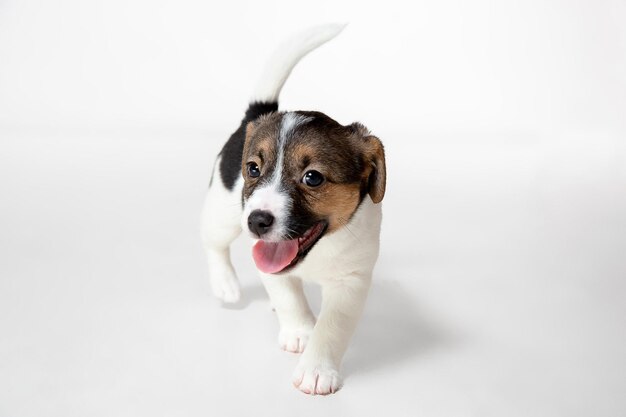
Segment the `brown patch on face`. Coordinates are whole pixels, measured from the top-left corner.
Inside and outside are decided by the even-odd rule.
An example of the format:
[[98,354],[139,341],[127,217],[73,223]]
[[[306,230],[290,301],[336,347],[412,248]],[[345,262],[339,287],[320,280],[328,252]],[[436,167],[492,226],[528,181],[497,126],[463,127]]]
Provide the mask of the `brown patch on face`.
[[339,229],[347,224],[357,208],[360,201],[360,187],[358,183],[342,184],[327,183],[319,187],[319,190],[311,191],[308,200],[310,209],[320,217],[325,218],[328,223],[327,233],[331,233]]

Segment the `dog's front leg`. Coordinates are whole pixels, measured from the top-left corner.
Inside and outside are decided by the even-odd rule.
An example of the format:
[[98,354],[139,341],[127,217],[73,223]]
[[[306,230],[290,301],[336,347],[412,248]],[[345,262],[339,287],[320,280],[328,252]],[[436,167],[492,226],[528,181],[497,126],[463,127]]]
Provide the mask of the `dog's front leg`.
[[283,350],[295,353],[300,353],[304,350],[314,326],[315,320],[305,297],[300,279],[292,276],[280,276],[261,274],[262,281],[270,298],[273,307],[276,312],[280,326],[279,339],[279,344]]
[[342,359],[362,312],[372,277],[368,275],[351,275],[338,280],[333,280],[322,285],[322,307],[310,341],[299,362],[293,376],[293,382],[296,387],[307,394],[319,394],[324,395],[336,392],[342,386],[339,371]]

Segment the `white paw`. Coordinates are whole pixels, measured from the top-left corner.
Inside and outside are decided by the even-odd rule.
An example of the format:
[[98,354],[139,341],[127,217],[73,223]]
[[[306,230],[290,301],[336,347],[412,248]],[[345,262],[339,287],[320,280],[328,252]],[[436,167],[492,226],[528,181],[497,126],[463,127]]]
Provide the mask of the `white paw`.
[[210,272],[210,279],[212,290],[215,296],[216,297],[226,303],[236,303],[240,298],[240,288],[239,283],[233,271],[227,269],[217,268]]
[[314,366],[304,365],[298,365],[293,375],[293,383],[296,388],[305,393],[311,395],[328,395],[336,392],[341,388],[342,384],[341,378],[338,371],[333,367],[319,364]]
[[308,342],[313,329],[313,324],[305,324],[307,325],[295,326],[282,326],[279,335],[279,345],[283,350],[294,353],[302,353],[304,350]]

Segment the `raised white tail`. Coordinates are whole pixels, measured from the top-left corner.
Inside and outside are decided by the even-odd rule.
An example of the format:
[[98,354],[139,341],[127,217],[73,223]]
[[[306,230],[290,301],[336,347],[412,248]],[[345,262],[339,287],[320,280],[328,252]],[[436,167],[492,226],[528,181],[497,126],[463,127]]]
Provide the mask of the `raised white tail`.
[[327,24],[325,25],[315,26],[297,34],[279,47],[274,53],[266,65],[258,82],[254,92],[251,98],[251,103],[258,102],[277,102],[281,90],[290,73],[297,63],[307,54],[323,44],[334,38],[345,28],[346,24]]

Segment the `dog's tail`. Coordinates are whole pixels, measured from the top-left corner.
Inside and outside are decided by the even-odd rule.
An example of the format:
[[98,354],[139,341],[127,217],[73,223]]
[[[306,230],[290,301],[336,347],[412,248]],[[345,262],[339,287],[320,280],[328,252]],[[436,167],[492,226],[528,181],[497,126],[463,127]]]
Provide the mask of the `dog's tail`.
[[271,58],[267,63],[251,98],[251,103],[277,103],[280,92],[284,84],[292,70],[299,61],[310,52],[337,36],[344,28],[346,24],[327,24],[325,25],[315,26],[297,34],[279,47]]

